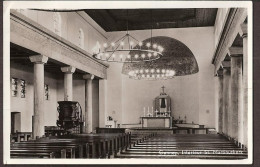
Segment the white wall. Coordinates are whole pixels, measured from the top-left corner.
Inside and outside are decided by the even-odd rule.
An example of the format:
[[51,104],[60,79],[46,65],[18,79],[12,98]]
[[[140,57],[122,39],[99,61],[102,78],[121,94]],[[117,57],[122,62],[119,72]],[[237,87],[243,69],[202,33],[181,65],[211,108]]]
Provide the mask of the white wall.
[[106,116],[112,116],[114,120],[115,120],[119,121],[116,123],[122,123],[122,102],[124,99],[124,97],[122,95],[122,77],[121,73],[122,65],[121,63],[110,63],[110,66],[108,71],[107,72],[107,110],[106,108],[107,113]]
[[[211,60],[214,49],[214,27],[206,27],[204,28],[187,28],[169,29],[153,30],[153,36],[166,36],[174,38],[184,43],[193,53],[198,63],[199,69],[199,73],[191,75],[176,77],[173,79],[165,81],[138,81],[129,79],[128,77],[121,74],[122,69],[122,65],[113,63],[110,63],[110,67],[108,70],[108,91],[107,95],[108,101],[107,106],[109,116],[114,108],[122,112],[122,123],[139,123],[140,121],[139,117],[143,115],[143,108],[148,106],[152,107],[154,98],[159,95],[162,85],[166,86],[166,93],[169,94],[172,99],[173,116],[183,118],[186,114],[187,118],[187,121],[202,124],[204,124],[209,127],[215,127],[215,94],[213,70],[213,65],[211,65]],[[143,40],[150,37],[150,31],[144,31],[135,31],[129,32],[139,40]],[[110,33],[109,41],[114,40],[120,37],[120,35],[124,35],[124,31],[119,33]]]
[[[100,26],[89,24],[94,21],[85,13],[80,12],[81,16],[79,13],[75,12],[56,12],[60,14],[61,18],[61,37],[62,37],[69,41],[77,46],[79,46],[79,30],[82,29],[84,33],[84,47],[83,49],[92,54],[92,50],[95,45],[96,45],[97,41],[100,43],[104,43],[107,39],[106,38],[106,33]],[[36,22],[49,30],[54,32],[53,12],[41,11],[28,10],[24,10],[22,11],[18,10],[18,12],[22,13],[22,14]],[[82,17],[81,15],[85,16],[86,17]]]
[[[18,93],[17,97],[12,97],[11,95],[11,112],[21,112],[21,131],[26,132],[31,132],[32,130],[32,126],[33,104],[33,99],[34,95],[33,91],[33,67],[24,66],[17,64],[11,63],[10,76],[15,78],[22,79],[26,81],[26,91],[25,98],[21,98],[20,90],[21,88],[19,84],[21,83],[19,81],[18,84]],[[50,100],[44,100],[44,114],[45,126],[55,126],[56,124],[57,112],[57,83],[56,76],[50,73],[45,72],[45,76],[44,80],[45,84],[49,85]],[[10,83],[11,85],[11,80]]]

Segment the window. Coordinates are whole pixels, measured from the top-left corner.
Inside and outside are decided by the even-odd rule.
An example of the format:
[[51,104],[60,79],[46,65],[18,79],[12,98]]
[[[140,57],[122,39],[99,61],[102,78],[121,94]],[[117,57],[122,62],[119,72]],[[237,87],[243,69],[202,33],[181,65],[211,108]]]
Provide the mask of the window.
[[79,46],[80,48],[84,49],[84,33],[82,29],[80,27],[79,32]]
[[59,13],[54,13],[53,15],[54,27],[54,31],[57,35],[61,36],[61,17]]
[[20,83],[21,89],[21,98],[25,98],[25,94],[26,92],[25,87],[26,89],[26,84],[25,80],[21,79],[20,81],[21,85]]
[[17,97],[18,89],[18,85],[17,87],[18,83],[18,79],[16,78],[12,78],[11,80],[11,84],[12,88],[11,86],[12,94],[12,96],[15,97]]
[[45,94],[45,100],[49,100],[49,85],[45,84],[44,86]]

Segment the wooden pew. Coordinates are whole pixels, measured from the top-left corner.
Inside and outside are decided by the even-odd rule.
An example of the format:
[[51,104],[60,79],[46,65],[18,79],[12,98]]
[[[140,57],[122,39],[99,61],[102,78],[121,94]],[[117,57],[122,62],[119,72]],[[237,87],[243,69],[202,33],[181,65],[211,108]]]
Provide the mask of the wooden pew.
[[127,148],[130,142],[130,133],[125,133],[127,134],[121,133],[123,134],[78,134],[59,136],[53,136],[39,139],[35,141],[32,141],[16,143],[11,144],[11,156],[16,158],[20,156],[24,158],[28,157],[37,158],[88,158],[110,158],[116,156],[117,152]]
[[90,153],[92,158],[110,158],[112,155],[112,157],[119,151],[126,149],[130,142],[130,138],[128,133],[126,134],[123,133],[119,134],[79,134],[67,135],[58,137],[59,140],[66,139],[73,139],[78,141],[79,142],[91,142],[90,147],[91,145],[91,153]]
[[156,136],[149,138],[144,141],[138,143],[130,149],[117,156],[116,158],[169,158],[173,159],[180,158],[185,159],[189,158],[198,159],[245,159],[247,156],[247,151],[244,150],[238,147],[233,143],[229,141],[225,138],[219,135],[213,134],[215,135],[195,134],[172,134],[166,135],[161,136]]
[[10,135],[11,143],[12,141],[15,142],[26,141],[30,140],[30,139],[32,136],[32,132],[17,132],[15,133]]
[[81,145],[75,143],[67,142],[60,142],[48,140],[49,141],[32,141],[28,142],[12,143],[11,146],[11,155],[19,156],[17,155],[20,151],[20,155],[22,155],[22,153],[26,153],[29,157],[30,153],[37,153],[40,155],[41,152],[44,153],[50,152],[50,158],[82,158],[83,155],[82,154],[83,149]]

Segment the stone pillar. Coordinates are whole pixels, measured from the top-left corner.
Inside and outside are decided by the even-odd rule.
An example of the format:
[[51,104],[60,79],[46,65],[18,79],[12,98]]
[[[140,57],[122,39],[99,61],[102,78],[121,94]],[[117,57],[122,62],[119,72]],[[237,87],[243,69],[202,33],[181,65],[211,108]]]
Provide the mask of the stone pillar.
[[44,63],[47,63],[48,59],[48,57],[42,55],[38,55],[36,56],[30,56],[30,61],[34,63],[34,114],[32,126],[33,132],[32,131],[32,136],[35,140],[36,138],[37,137],[42,137],[44,134]]
[[223,132],[223,122],[224,124],[223,120],[224,116],[223,118],[223,105],[224,107],[223,102],[223,69],[219,69],[221,70],[218,70],[218,132],[221,133]]
[[242,47],[230,47],[229,49],[229,53],[228,53],[231,57],[231,105],[230,103],[231,120],[232,124],[231,125],[231,137],[237,141],[241,141],[243,137],[243,110],[243,99],[242,70],[242,62],[243,64],[242,53],[243,55]]
[[75,68],[71,66],[66,66],[68,67],[61,67],[61,71],[64,72],[64,101],[72,101],[73,97],[73,73],[75,72]]
[[229,125],[228,121],[229,111],[229,100],[230,92],[229,94],[230,80],[230,61],[224,61],[222,62],[223,70],[223,133],[228,136],[229,136]]
[[243,139],[242,144],[244,144],[247,148],[248,144],[248,87],[249,89],[248,80],[248,46],[247,29],[247,24],[242,24],[241,27],[240,34],[243,39],[243,135]]
[[105,127],[107,118],[107,109],[106,111],[107,107],[107,80],[103,79],[100,79],[99,82],[99,127]]
[[91,133],[93,131],[92,124],[92,114],[93,110],[92,103],[92,80],[94,79],[94,75],[90,74],[85,74],[87,75],[83,75],[83,79],[85,79],[85,133]]

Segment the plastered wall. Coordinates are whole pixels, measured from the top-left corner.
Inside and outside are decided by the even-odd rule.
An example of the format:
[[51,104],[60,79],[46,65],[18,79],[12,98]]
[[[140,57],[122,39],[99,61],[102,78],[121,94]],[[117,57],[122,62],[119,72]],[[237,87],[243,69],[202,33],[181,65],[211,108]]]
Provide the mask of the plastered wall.
[[[18,80],[18,92],[17,97],[15,97],[11,96],[11,112],[21,112],[21,131],[26,132],[31,132],[32,130],[32,126],[33,104],[33,99],[34,95],[33,90],[33,67],[31,66],[24,66],[17,64],[11,63],[11,65],[10,76],[15,78],[22,79],[26,81],[26,90],[25,98],[21,98],[20,88],[20,83]],[[55,126],[56,124],[57,112],[57,81],[56,76],[50,73],[45,72],[45,76],[44,81],[49,87],[49,90],[50,96],[49,100],[44,100],[44,114],[45,126]],[[11,85],[11,80],[10,83]]]

